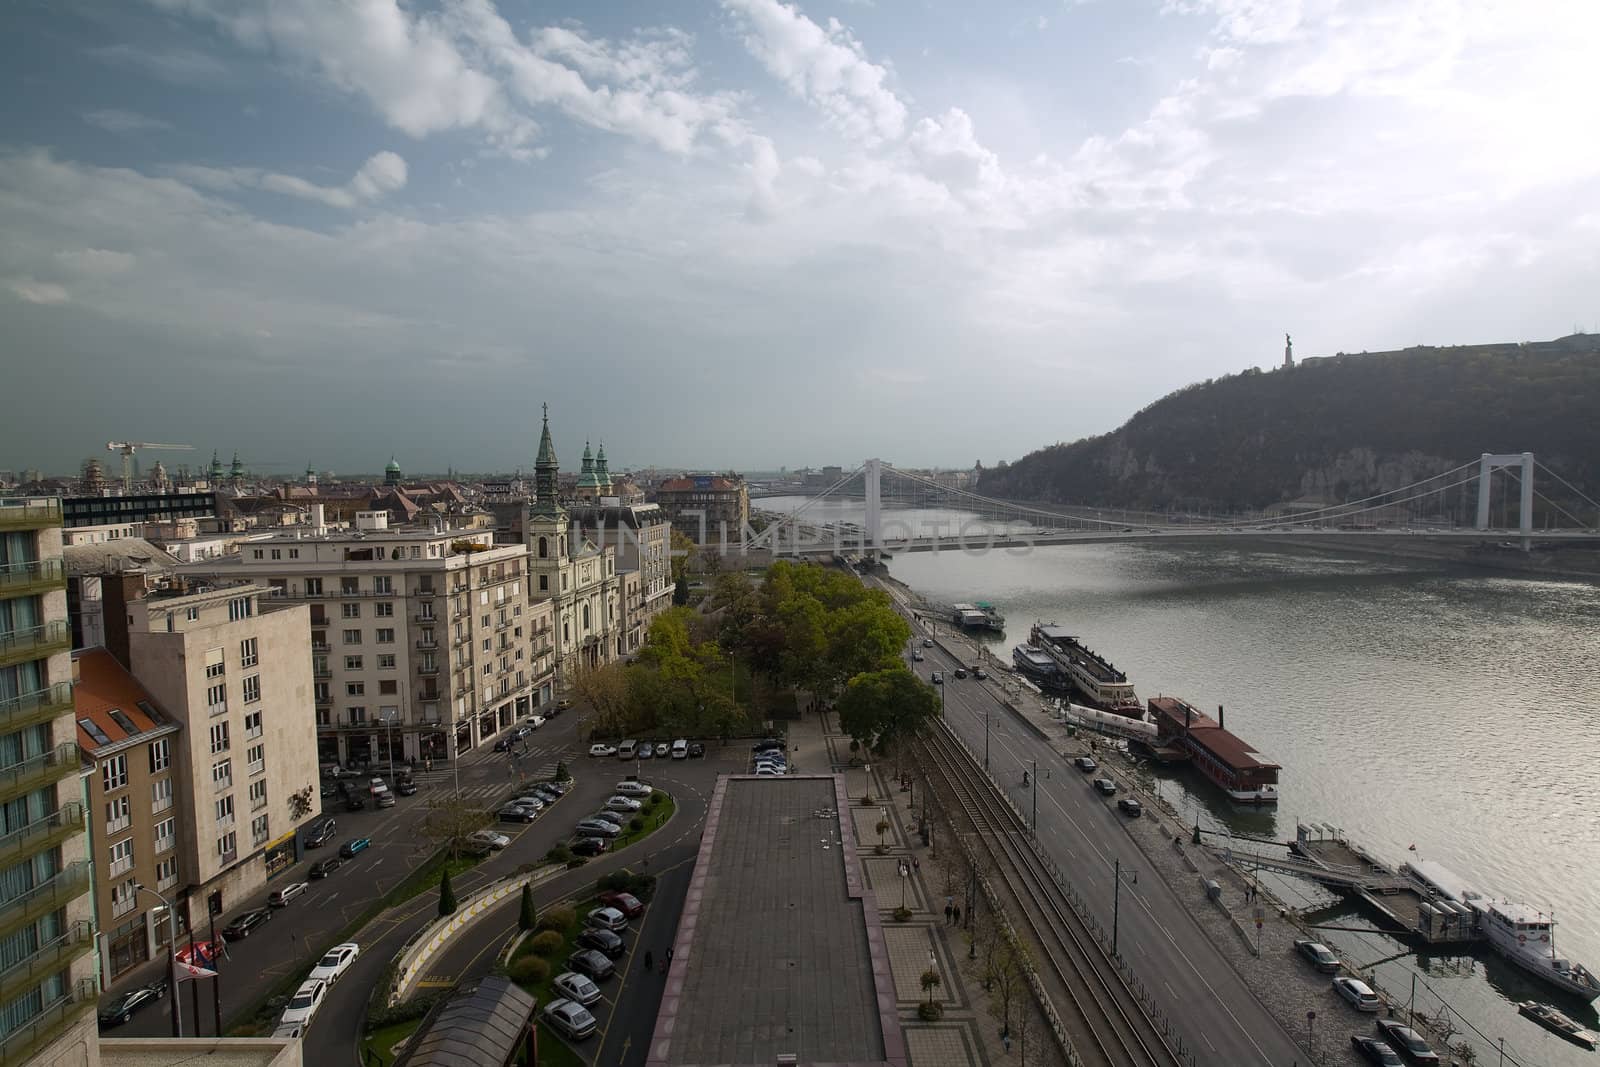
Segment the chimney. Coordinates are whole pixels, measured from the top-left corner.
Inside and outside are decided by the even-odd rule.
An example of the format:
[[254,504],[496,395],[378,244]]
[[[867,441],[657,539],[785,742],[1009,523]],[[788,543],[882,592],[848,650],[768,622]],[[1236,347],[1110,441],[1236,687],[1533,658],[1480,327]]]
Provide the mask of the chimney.
[[1191,705],[1184,701],[1183,703],[1185,714],[1185,735],[1189,735],[1190,725],[1193,710]]
[[1219,704],[1219,710],[1218,721],[1219,727],[1225,729],[1225,718],[1224,707]]

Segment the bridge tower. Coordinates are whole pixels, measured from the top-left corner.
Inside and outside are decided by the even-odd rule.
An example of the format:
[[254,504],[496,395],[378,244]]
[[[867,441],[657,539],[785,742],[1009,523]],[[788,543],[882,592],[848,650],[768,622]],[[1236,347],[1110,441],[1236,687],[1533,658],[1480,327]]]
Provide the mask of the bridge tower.
[[862,537],[863,556],[876,562],[880,545],[881,523],[881,487],[882,461],[873,457],[865,461],[864,467],[865,509]]
[[1531,540],[1533,516],[1533,491],[1534,455],[1531,451],[1518,454],[1481,454],[1477,501],[1478,505],[1476,528],[1481,531],[1489,529],[1490,493],[1490,479],[1493,469],[1520,467],[1520,486],[1519,531],[1522,537],[1522,548],[1527,552],[1531,547]]

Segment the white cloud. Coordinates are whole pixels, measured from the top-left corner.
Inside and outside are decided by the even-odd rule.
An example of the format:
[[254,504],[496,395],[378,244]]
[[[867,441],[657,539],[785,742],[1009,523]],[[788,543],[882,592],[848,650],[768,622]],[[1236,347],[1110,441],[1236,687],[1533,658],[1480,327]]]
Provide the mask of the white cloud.
[[54,258],[62,268],[72,274],[92,277],[122,274],[132,269],[136,262],[136,257],[124,252],[95,248],[58,252]]
[[349,209],[371,202],[404,188],[409,173],[404,158],[385,150],[370,157],[347,183],[337,186],[322,186],[296,176],[243,167],[217,168],[194,165],[182,165],[171,168],[177,178],[196,187],[217,191],[226,191],[252,188],[317,202],[336,208]]
[[204,53],[182,48],[144,49],[125,43],[90,48],[87,53],[94,58],[112,65],[138,70],[174,84],[185,85],[203,84],[220,80],[226,76],[227,68],[220,60]]
[[35,281],[31,276],[8,280],[5,285],[13,294],[27,303],[43,305],[55,305],[67,303],[70,297],[66,289],[59,284]]
[[821,110],[835,128],[869,145],[902,137],[907,117],[906,104],[887,85],[889,70],[869,59],[863,46],[837,19],[830,18],[824,28],[792,6],[776,0],[723,0],[723,6],[736,15],[745,29],[744,42],[748,50],[793,93]]
[[100,109],[83,112],[81,117],[90,124],[112,133],[122,135],[146,133],[169,130],[174,128],[170,122],[123,109]]

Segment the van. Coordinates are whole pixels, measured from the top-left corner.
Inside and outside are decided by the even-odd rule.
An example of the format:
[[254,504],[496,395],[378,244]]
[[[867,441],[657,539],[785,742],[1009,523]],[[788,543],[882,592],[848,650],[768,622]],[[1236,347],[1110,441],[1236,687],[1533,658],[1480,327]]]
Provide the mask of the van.
[[626,760],[635,758],[638,743],[634,740],[625,740],[618,746],[617,753],[618,758]]
[[675,760],[686,759],[688,754],[688,743],[686,739],[679,739],[672,742],[671,753],[671,758]]
[[306,891],[309,886],[304,882],[293,882],[280,887],[269,894],[268,902],[271,907],[283,907],[288,905],[293,899]]

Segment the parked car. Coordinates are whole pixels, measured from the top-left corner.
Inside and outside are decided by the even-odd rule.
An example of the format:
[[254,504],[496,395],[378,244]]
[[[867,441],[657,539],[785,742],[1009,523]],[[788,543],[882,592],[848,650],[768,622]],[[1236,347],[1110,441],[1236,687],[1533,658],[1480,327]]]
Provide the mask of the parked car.
[[550,785],[542,783],[533,787],[531,794],[550,804],[560,799],[564,793]]
[[289,1002],[281,1019],[281,1024],[304,1024],[308,1023],[324,999],[328,987],[325,981],[317,979],[307,979],[300,986]]
[[1340,970],[1341,962],[1337,956],[1323,944],[1307,939],[1296,939],[1293,943],[1297,952],[1311,963],[1317,970],[1327,973],[1336,973]]
[[536,814],[543,811],[547,803],[545,799],[535,794],[529,794],[515,797],[506,802],[508,806],[526,807],[532,809]]
[[925,660],[925,657],[923,653],[920,649],[917,649],[912,651],[912,658],[914,662],[921,662]]
[[637,897],[630,893],[618,891],[608,891],[598,894],[601,904],[620,912],[629,918],[634,918],[643,913],[645,906]]
[[1092,772],[1097,769],[1098,765],[1092,757],[1086,756],[1079,756],[1073,760],[1074,766],[1085,773]]
[[541,715],[536,714],[528,717],[526,729],[535,730],[542,727],[547,721],[545,717]]
[[623,740],[617,748],[617,758],[625,760],[635,759],[638,747],[638,742],[633,740]]
[[538,814],[537,810],[525,805],[510,804],[501,808],[497,813],[498,819],[502,821],[528,823],[534,822]]
[[930,682],[934,685],[942,685],[944,681],[942,673],[943,672],[935,671],[930,675]]
[[934,647],[934,641],[928,637],[922,639],[922,646],[925,648],[930,648]]
[[612,757],[617,754],[617,750],[615,746],[601,743],[597,743],[590,746],[588,753],[589,757]]
[[597,1025],[595,1018],[586,1007],[576,1001],[568,999],[558,999],[549,1003],[545,1008],[543,1013],[545,1021],[569,1040],[581,1040],[590,1036],[595,1032]]
[[313,824],[307,829],[305,843],[308,848],[320,847],[332,839],[336,831],[336,821],[331,817],[326,817]]
[[301,1038],[305,1029],[304,1025],[295,1023],[287,1024],[280,1023],[275,1029],[271,1036],[275,1039],[287,1039],[292,1040]]
[[614,788],[616,793],[621,795],[638,797],[642,796],[647,797],[653,792],[653,787],[648,783],[633,778],[616,783]]
[[572,789],[572,783],[570,779],[556,780],[553,779],[549,781],[541,783],[535,786],[535,790],[546,790],[555,792],[558,796],[564,795]]
[[1376,1012],[1381,1010],[1382,1002],[1375,992],[1365,983],[1358,979],[1346,976],[1333,978],[1332,982],[1335,992],[1359,1011]]
[[497,753],[510,751],[513,742],[511,737],[507,736],[503,736],[495,741],[491,749]]
[[688,754],[690,758],[702,758],[705,754],[705,746],[697,742],[691,742],[688,749]]
[[1376,1025],[1385,1042],[1409,1064],[1418,1065],[1438,1065],[1441,1061],[1438,1055],[1421,1035],[1412,1028],[1394,1019],[1378,1019]]
[[558,975],[552,980],[552,986],[557,993],[566,998],[587,1006],[601,997],[600,989],[591,979],[581,974],[569,971]]
[[606,822],[611,824],[620,828],[624,826],[629,817],[617,812],[603,809],[590,816],[589,818]]
[[555,706],[557,710],[562,711],[571,709],[574,705],[572,699],[568,698],[559,698]]
[[346,811],[356,811],[363,810],[366,805],[363,797],[358,792],[352,792],[347,795],[345,802]]
[[368,785],[368,791],[371,795],[376,796],[389,791],[389,788],[386,782],[382,777],[375,776],[370,778]]
[[620,958],[626,951],[625,941],[616,933],[610,930],[588,927],[578,935],[574,943],[580,948],[598,950],[613,959]]
[[272,917],[271,911],[267,908],[257,908],[243,913],[238,916],[224,928],[223,933],[224,938],[229,941],[243,940],[248,937],[251,931],[269,921]]
[[1108,777],[1101,777],[1093,780],[1093,787],[1102,794],[1108,796],[1115,794],[1117,788],[1115,782]]
[[640,800],[620,795],[614,795],[605,802],[604,807],[608,810],[620,812],[637,812],[643,807]]
[[315,967],[309,972],[308,978],[324,981],[330,985],[343,974],[359,955],[359,945],[353,941],[339,944],[328,950]]
[[135,1014],[164,997],[168,990],[168,984],[165,978],[131,989],[119,995],[98,1012],[99,1025],[104,1029],[128,1023]]
[[786,772],[782,769],[764,765],[756,768],[753,772],[754,776],[761,777],[770,777],[783,776]]
[[772,751],[784,751],[787,747],[786,741],[778,738],[766,738],[752,745],[751,752],[755,754]]
[[591,818],[579,822],[574,829],[575,836],[584,837],[598,837],[612,838],[620,835],[620,828],[610,822],[595,818]]
[[588,925],[612,931],[626,930],[628,926],[628,916],[619,909],[608,906],[603,906],[589,911],[585,921]]
[[327,877],[341,866],[342,862],[339,858],[331,856],[314,862],[309,871],[309,879],[321,879]]
[[345,842],[340,849],[340,857],[347,859],[351,858],[370,847],[371,843],[370,839],[365,837],[358,837]]
[[569,845],[569,849],[574,855],[589,856],[598,856],[609,850],[609,843],[605,838],[598,836],[580,836]]
[[570,969],[584,975],[597,982],[605,980],[614,974],[615,966],[605,954],[593,949],[582,949],[568,957],[567,964]]
[[655,746],[649,742],[641,742],[638,747],[637,756],[638,760],[643,760],[653,758],[655,754]]
[[1353,1035],[1351,1041],[1354,1048],[1368,1062],[1385,1067],[1403,1067],[1404,1062],[1396,1052],[1384,1041],[1367,1036]]
[[688,755],[688,743],[687,739],[679,739],[672,743],[670,752],[671,758],[675,760],[682,759],[686,759]]
[[469,844],[496,850],[502,849],[508,846],[511,840],[508,836],[489,830],[479,830],[468,835],[466,839]]
[[408,778],[401,781],[397,784],[396,791],[400,796],[410,796],[415,794],[419,789],[414,781]]
[[966,669],[962,667],[957,667],[954,672],[955,679],[964,679],[968,677],[968,673]]
[[394,807],[397,802],[395,795],[388,790],[384,790],[376,795],[376,807],[380,809]]
[[279,887],[269,894],[268,905],[274,907],[285,907],[294,899],[308,890],[310,886],[305,882],[292,882]]
[[1137,818],[1141,816],[1143,811],[1142,804],[1139,800],[1134,798],[1123,797],[1118,799],[1117,804],[1118,809],[1129,816]]

